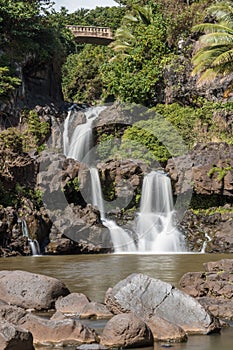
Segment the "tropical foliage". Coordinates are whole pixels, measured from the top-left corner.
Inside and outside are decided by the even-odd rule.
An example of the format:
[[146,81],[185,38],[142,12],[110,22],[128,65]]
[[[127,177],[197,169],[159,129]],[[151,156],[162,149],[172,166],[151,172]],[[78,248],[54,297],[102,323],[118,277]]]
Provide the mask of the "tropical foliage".
[[62,63],[66,55],[70,48],[72,37],[70,33],[60,21],[59,23],[59,18],[54,17],[49,11],[52,4],[50,0],[44,0],[8,1],[0,0],[0,43],[1,47],[0,60],[0,95],[4,97],[11,93],[19,83],[19,67],[22,69],[29,61],[35,66],[41,66],[53,61],[56,57],[56,63]]
[[156,5],[151,5],[142,7],[134,5],[132,10],[124,16],[121,27],[116,32],[116,39],[112,46],[114,53],[113,58],[102,66],[102,78],[105,86],[104,97],[112,96],[123,101],[141,103],[145,105],[150,105],[155,103],[155,88],[161,77],[163,65],[169,54],[169,49],[166,40],[166,21]]
[[81,50],[79,54],[72,54],[68,56],[66,63],[63,67],[63,90],[64,96],[67,101],[70,101],[82,103],[82,102],[91,104],[101,99],[101,94],[103,87],[103,83],[101,78],[99,74],[99,70],[104,61],[108,60],[109,54],[109,49],[103,46],[99,46],[85,45],[85,47]]
[[217,75],[227,76],[229,74],[233,72],[233,5],[232,1],[223,1],[215,4],[208,9],[209,16],[210,14],[214,20],[214,23],[204,23],[194,26],[193,30],[205,33],[200,37],[196,54],[193,58],[194,69],[193,70],[193,75],[199,74],[199,82],[213,81]]

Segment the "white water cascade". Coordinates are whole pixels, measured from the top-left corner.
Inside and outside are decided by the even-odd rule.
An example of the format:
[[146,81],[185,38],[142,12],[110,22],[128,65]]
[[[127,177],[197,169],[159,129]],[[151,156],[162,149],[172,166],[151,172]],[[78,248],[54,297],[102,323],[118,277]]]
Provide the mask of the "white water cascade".
[[106,108],[103,105],[98,107],[90,108],[85,111],[86,123],[79,124],[75,129],[71,137],[69,137],[69,125],[73,118],[77,113],[70,110],[67,117],[64,122],[63,143],[63,149],[65,156],[81,161],[86,157],[87,157],[90,150],[92,146],[92,125],[93,121],[97,118],[100,112]]
[[[144,178],[142,192],[140,210],[135,225],[136,228],[134,233],[119,227],[114,221],[106,219],[105,212],[104,203],[98,171],[95,167],[90,167],[91,185],[92,205],[97,207],[100,212],[102,223],[109,229],[114,249],[114,252],[120,253],[141,252],[149,252],[153,253],[160,252],[181,252],[186,250],[183,236],[179,230],[174,226],[174,217],[173,200],[170,179],[163,173],[153,171]],[[64,153],[68,157],[91,164],[89,153],[93,145],[92,134],[92,124],[99,114],[106,107],[95,107],[85,110],[86,123],[77,125],[73,133],[69,136],[70,123],[72,123],[77,115],[70,111],[65,121],[63,137]]]
[[35,256],[41,255],[40,248],[39,244],[37,240],[32,240],[29,235],[27,224],[28,223],[24,220],[22,220],[22,230],[23,236],[27,238],[29,244],[31,249],[32,255]]
[[133,239],[127,231],[120,227],[112,220],[106,219],[105,214],[103,197],[101,187],[98,171],[95,167],[90,169],[91,178],[92,196],[92,205],[98,207],[101,217],[102,223],[109,229],[115,253],[128,252],[136,252],[136,245]]
[[174,216],[173,199],[170,179],[165,173],[153,171],[145,177],[143,182],[141,202],[140,207],[140,211],[138,215],[136,226],[136,231],[138,238],[138,252],[180,252],[185,251],[184,237],[174,224]]

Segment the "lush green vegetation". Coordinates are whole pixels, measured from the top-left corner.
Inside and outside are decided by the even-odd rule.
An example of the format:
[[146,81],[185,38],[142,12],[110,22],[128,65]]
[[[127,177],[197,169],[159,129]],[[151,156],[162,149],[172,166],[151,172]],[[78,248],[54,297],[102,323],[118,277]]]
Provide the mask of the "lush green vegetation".
[[[90,11],[82,9],[77,11],[73,14],[68,14],[64,9],[60,15],[65,24],[77,24],[110,26],[115,32],[115,41],[110,47],[112,51],[103,49],[101,53],[93,47],[88,49],[82,45],[76,46],[76,52],[68,59],[63,71],[64,81],[64,91],[65,99],[77,102],[90,102],[90,96],[96,96],[105,101],[110,101],[116,99],[126,102],[140,103],[149,106],[155,105],[158,99],[157,91],[162,84],[162,73],[167,64],[173,61],[178,53],[177,49],[179,40],[184,40],[190,37],[193,25],[203,21],[205,14],[205,9],[211,4],[211,0],[204,0],[189,2],[181,2],[164,0],[150,1],[130,1],[117,1],[124,6],[109,8],[98,8]],[[72,68],[72,62],[79,63],[79,69]],[[87,76],[87,67],[88,61],[90,71]],[[90,95],[84,88],[84,86],[91,91]],[[85,82],[87,77],[89,83]]]
[[[101,158],[130,156],[151,163],[156,162],[165,163],[169,157],[181,154],[190,149],[196,142],[221,141],[233,143],[232,130],[227,128],[218,116],[222,112],[232,115],[232,103],[213,103],[194,96],[191,105],[182,105],[180,101],[169,105],[158,103],[163,99],[159,95],[164,88],[163,72],[167,66],[179,61],[181,55],[178,49],[179,39],[197,39],[200,31],[205,34],[199,39],[202,46],[193,59],[195,67],[194,72],[208,78],[220,73],[225,75],[232,71],[232,2],[219,3],[209,9],[208,18],[212,23],[201,24],[206,18],[206,10],[213,1],[209,0],[190,1],[148,0],[118,0],[119,7],[106,8],[98,7],[94,10],[80,9],[71,14],[63,7],[59,13],[52,9],[52,1],[46,0],[5,1],[0,0],[0,101],[9,99],[21,82],[20,78],[23,70],[28,63],[34,67],[41,67],[52,62],[62,66],[64,98],[68,101],[91,104],[117,100],[145,106],[149,109],[141,116],[142,120],[125,129],[120,142],[115,140],[119,135],[106,133],[101,136],[98,149]],[[9,162],[13,153],[27,152],[32,149],[40,151],[49,132],[49,125],[34,112],[24,111],[22,115],[22,129],[10,128],[0,134],[0,150],[8,152]],[[116,39],[109,47],[79,44],[75,43],[71,33],[65,26],[69,24],[100,26],[110,26]],[[186,58],[191,59],[191,51],[187,45],[186,51],[182,53]],[[226,169],[214,169],[212,175],[217,173],[225,174]],[[71,183],[69,187],[77,191],[79,183]]]
[[11,94],[20,83],[20,73],[28,63],[36,67],[39,67],[54,61],[56,59],[57,64],[64,62],[66,56],[72,45],[72,35],[65,27],[61,20],[52,13],[48,12],[51,5],[51,0],[42,0],[8,1],[0,0],[0,43],[1,47],[0,60],[0,98],[9,98]]
[[214,80],[217,75],[226,76],[233,72],[233,59],[232,55],[233,45],[233,6],[232,1],[223,1],[213,5],[208,8],[208,13],[215,19],[215,23],[205,23],[197,25],[193,28],[194,31],[198,31],[205,34],[200,37],[198,49],[193,59],[194,66],[193,74],[200,74],[199,82],[211,81]]
[[[102,134],[99,140],[98,151],[101,159],[114,158],[125,158],[129,157],[142,160],[150,164],[158,162],[163,163],[167,161],[171,156],[177,156],[185,153],[191,149],[197,142],[224,142],[233,144],[232,131],[224,125],[222,125],[220,121],[216,122],[218,114],[225,113],[233,113],[233,107],[231,103],[214,103],[205,101],[200,99],[198,106],[182,106],[178,103],[168,104],[158,104],[154,107],[150,109],[142,111],[137,117],[143,119],[126,128],[120,142],[117,134]],[[138,106],[135,110],[141,111]]]

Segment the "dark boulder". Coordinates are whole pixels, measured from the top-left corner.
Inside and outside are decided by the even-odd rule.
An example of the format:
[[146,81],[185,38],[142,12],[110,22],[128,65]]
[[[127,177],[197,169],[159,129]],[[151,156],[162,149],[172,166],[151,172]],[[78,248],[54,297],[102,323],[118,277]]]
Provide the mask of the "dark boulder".
[[233,320],[233,303],[232,299],[233,295],[233,276],[232,272],[233,264],[233,259],[225,259],[215,262],[211,262],[204,264],[205,271],[201,272],[189,272],[184,275],[181,279],[179,283],[182,290],[187,293],[193,297],[197,298],[200,303],[210,312],[215,316],[223,320]]

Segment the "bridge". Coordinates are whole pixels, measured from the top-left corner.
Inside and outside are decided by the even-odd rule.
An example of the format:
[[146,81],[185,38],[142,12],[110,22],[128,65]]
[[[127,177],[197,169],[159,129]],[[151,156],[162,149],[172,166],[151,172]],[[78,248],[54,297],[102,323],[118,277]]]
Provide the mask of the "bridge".
[[102,27],[86,26],[72,25],[68,25],[67,28],[70,29],[73,34],[75,38],[76,42],[83,43],[87,43],[101,45],[107,45],[112,41],[114,40],[113,35],[110,28],[108,27]]

